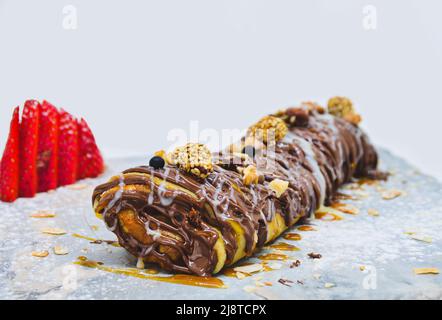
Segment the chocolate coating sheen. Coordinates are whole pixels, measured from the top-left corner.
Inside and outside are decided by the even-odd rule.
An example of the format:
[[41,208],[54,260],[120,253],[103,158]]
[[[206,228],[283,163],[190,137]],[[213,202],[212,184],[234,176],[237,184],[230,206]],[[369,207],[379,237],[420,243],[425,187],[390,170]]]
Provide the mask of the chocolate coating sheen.
[[[120,245],[128,250],[133,255],[158,264],[163,268],[171,271],[205,276],[213,274],[219,258],[214,246],[221,236],[226,254],[225,266],[233,263],[239,244],[238,233],[233,226],[237,224],[243,231],[245,256],[249,256],[268,241],[269,224],[276,215],[281,215],[287,226],[291,226],[300,219],[309,217],[323,204],[328,204],[338,188],[355,177],[372,176],[376,174],[378,158],[375,148],[360,128],[342,119],[313,111],[303,125],[290,127],[286,137],[274,145],[274,152],[258,151],[253,161],[265,177],[257,185],[245,186],[241,174],[236,171],[234,166],[224,166],[214,165],[214,171],[203,180],[178,170],[173,166],[167,165],[162,169],[141,166],[124,171],[121,176],[97,187],[93,195],[93,203],[103,217],[107,227],[117,235]],[[124,209],[136,213],[136,220],[148,230],[145,237],[127,231],[120,222],[118,216]],[[277,178],[290,182],[288,188],[278,199],[269,186],[269,182]],[[273,165],[260,170],[260,163],[269,163],[269,159]],[[169,185],[157,182],[166,181]]]

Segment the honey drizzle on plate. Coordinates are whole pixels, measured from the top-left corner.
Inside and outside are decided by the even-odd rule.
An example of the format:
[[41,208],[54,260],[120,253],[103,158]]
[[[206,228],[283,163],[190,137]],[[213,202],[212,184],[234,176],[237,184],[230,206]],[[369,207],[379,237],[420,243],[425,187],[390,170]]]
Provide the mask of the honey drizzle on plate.
[[289,257],[286,255],[284,254],[270,253],[257,257],[261,260],[273,260],[284,261],[288,259]]
[[337,214],[329,212],[321,212],[317,211],[316,213],[315,211],[315,218],[320,220],[329,221],[338,221],[343,219],[342,217]]
[[115,247],[121,247],[118,243],[117,241],[109,240],[105,240],[97,239],[86,236],[85,236],[75,233],[72,234],[73,237],[82,239],[87,240],[93,243],[99,244],[100,243],[106,243]]
[[313,227],[308,225],[303,225],[305,226],[301,226],[297,228],[298,230],[303,231],[315,231],[317,230]]
[[297,247],[283,242],[281,242],[279,243],[273,244],[269,246],[270,248],[279,250],[284,251],[298,251],[301,249]]
[[283,238],[287,240],[298,241],[302,239],[302,236],[300,234],[296,233],[288,233],[284,235]]
[[142,270],[133,268],[115,268],[104,266],[102,263],[90,260],[83,256],[80,256],[74,264],[82,266],[112,273],[135,277],[138,278],[170,283],[201,287],[210,288],[226,288],[226,287],[223,281],[217,278],[211,277],[201,277],[190,275],[178,274],[170,276],[153,276],[159,272],[154,269],[146,269]]

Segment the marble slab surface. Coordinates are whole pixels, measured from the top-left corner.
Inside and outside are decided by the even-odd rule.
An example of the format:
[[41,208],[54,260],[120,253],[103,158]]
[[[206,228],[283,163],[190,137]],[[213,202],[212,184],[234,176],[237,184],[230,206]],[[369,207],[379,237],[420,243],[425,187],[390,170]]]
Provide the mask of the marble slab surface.
[[[142,158],[110,159],[106,175],[98,179],[80,181],[77,185],[58,189],[52,193],[39,194],[35,199],[20,199],[13,204],[0,203],[0,299],[408,299],[442,299],[442,274],[415,275],[414,268],[436,268],[442,271],[442,184],[433,178],[422,174],[403,160],[382,149],[381,154],[381,167],[393,173],[388,181],[373,185],[352,184],[343,188],[342,192],[353,195],[356,199],[340,201],[358,207],[358,214],[340,214],[342,220],[313,219],[309,222],[316,231],[303,231],[293,228],[289,232],[301,234],[302,239],[298,241],[278,240],[299,247],[300,251],[278,252],[290,257],[284,261],[266,261],[274,270],[255,274],[242,280],[224,275],[219,276],[227,288],[207,288],[155,281],[86,267],[74,264],[80,255],[102,263],[105,268],[134,268],[137,262],[124,249],[104,243],[98,244],[72,235],[76,234],[96,239],[115,240],[114,236],[94,214],[91,208],[91,196],[94,186],[105,180],[111,175],[133,165],[145,164],[148,160]],[[54,218],[32,218],[32,214],[42,210],[56,214]],[[397,190],[402,193],[399,197],[389,200],[382,199],[386,191]],[[65,229],[66,234],[54,235],[43,233],[49,228]],[[56,245],[68,251],[66,255],[58,255],[53,252]],[[46,257],[35,257],[31,253],[46,250],[50,254]],[[310,259],[308,253],[319,253],[322,257],[318,259]],[[255,256],[246,262],[261,263]],[[295,260],[301,261],[298,267],[290,267]],[[261,255],[275,250],[269,248],[256,255]],[[168,276],[160,272],[157,276]]]

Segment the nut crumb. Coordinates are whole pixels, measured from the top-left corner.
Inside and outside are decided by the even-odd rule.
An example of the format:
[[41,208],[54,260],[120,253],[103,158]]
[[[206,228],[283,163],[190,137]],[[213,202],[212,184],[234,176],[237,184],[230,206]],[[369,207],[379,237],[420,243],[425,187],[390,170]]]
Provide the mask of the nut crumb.
[[42,250],[44,251],[34,251],[32,252],[32,256],[36,257],[43,258],[47,257],[49,254],[50,253],[46,250]]
[[66,255],[70,252],[67,250],[68,249],[61,246],[55,246],[54,249],[54,253],[57,255]]
[[331,288],[335,287],[336,285],[333,283],[325,283],[324,287],[328,289]]
[[278,263],[272,263],[267,266],[269,267],[273,270],[280,270],[282,268],[282,264]]
[[368,214],[368,215],[376,217],[380,215],[378,210],[374,209],[371,209],[371,208],[367,210]]
[[332,203],[332,208],[334,208],[344,213],[349,214],[355,215],[359,213],[359,209],[355,206],[350,204],[338,203],[334,203],[333,205]]
[[53,235],[63,235],[67,233],[64,229],[58,228],[46,228],[42,230],[43,233]]
[[314,252],[310,253],[309,252],[308,257],[311,259],[321,259],[322,257],[322,255],[318,253],[312,253]]
[[434,274],[439,274],[439,270],[436,268],[414,268],[413,270],[416,275]]
[[385,200],[391,200],[396,198],[404,194],[403,193],[403,192],[399,190],[395,189],[390,189],[392,190],[387,190],[382,192],[382,198]]
[[280,278],[282,279],[280,279],[277,281],[283,285],[290,287],[292,286],[289,284],[293,284],[293,281],[286,279]]
[[233,270],[238,273],[238,272],[241,273],[250,274],[259,272],[263,270],[263,268],[262,264],[253,264],[251,265],[250,265],[235,267]]
[[269,183],[269,185],[270,189],[274,191],[276,194],[277,198],[280,198],[283,193],[288,189],[289,183],[286,181],[279,179],[275,179]]
[[56,216],[56,214],[50,211],[42,210],[38,210],[40,211],[33,212],[30,216],[30,217],[35,218],[52,218]]
[[247,276],[247,275],[241,272],[236,272],[236,277],[240,280],[242,280],[246,278]]
[[254,165],[250,165],[244,169],[243,172],[243,181],[244,185],[249,186],[253,184],[258,184],[259,178],[258,171],[257,173],[257,169]]
[[295,268],[300,266],[301,265],[301,261],[300,260],[296,260],[292,262],[290,266],[290,268]]
[[88,185],[84,184],[74,184],[66,186],[66,188],[70,189],[71,190],[82,190],[88,188]]
[[432,243],[432,238],[427,236],[419,235],[412,234],[411,236],[410,234],[410,237],[411,239],[419,241],[428,243]]

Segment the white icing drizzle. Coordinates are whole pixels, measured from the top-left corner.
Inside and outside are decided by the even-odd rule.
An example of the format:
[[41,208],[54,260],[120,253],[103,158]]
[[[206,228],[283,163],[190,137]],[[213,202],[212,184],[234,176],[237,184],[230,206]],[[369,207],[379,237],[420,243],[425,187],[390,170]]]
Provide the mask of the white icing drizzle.
[[[213,196],[213,200],[203,188],[202,192],[203,196],[208,200],[213,203],[213,209],[216,216],[219,217],[224,220],[228,211],[229,207],[229,197],[225,196],[223,192],[223,187],[226,181],[222,181],[217,187]],[[233,197],[233,190],[232,189],[229,196]],[[221,207],[221,210],[218,208]]]
[[296,135],[292,132],[288,132],[284,140],[285,142],[290,143],[293,141],[295,141],[301,149],[302,149],[309,164],[312,169],[312,173],[314,177],[317,181],[319,185],[320,189],[320,197],[319,201],[320,201],[319,205],[323,205],[325,201],[326,191],[326,181],[324,177],[317,161],[313,150],[310,141],[307,140]]
[[[160,202],[162,206],[166,207],[170,206],[173,202],[175,200],[176,196],[175,192],[167,190],[166,185],[166,181],[169,174],[170,169],[166,169],[165,172],[164,182],[161,183],[158,187],[158,192],[157,192]],[[154,176],[151,176],[151,180],[150,185],[152,191],[149,193],[148,198],[148,205],[152,205],[155,199],[153,189],[154,191],[155,185],[154,180]],[[167,197],[167,193],[171,193],[171,195]]]
[[148,235],[152,236],[153,240],[157,240],[160,236],[161,238],[161,231],[160,233],[159,229],[155,230],[150,228],[150,223],[148,220],[145,224],[146,231]]
[[[115,204],[121,199],[124,192],[125,183],[124,182],[124,175],[120,173],[119,180],[119,188],[117,192],[115,194],[113,198],[108,204],[106,208],[103,213],[103,219],[105,220],[106,215],[109,210],[114,207]],[[106,224],[108,230],[114,232],[118,224],[118,220],[116,220],[114,225],[110,226]]]
[[343,178],[343,171],[340,169],[343,167],[344,161],[344,153],[342,145],[337,139],[339,135],[339,130],[336,125],[335,122],[335,117],[327,113],[323,114],[318,115],[320,119],[324,120],[327,124],[327,126],[323,125],[324,128],[328,128],[331,129],[331,130],[334,135],[332,136],[334,144],[334,146],[338,149],[339,155],[339,170],[337,170],[337,173],[341,181]]

